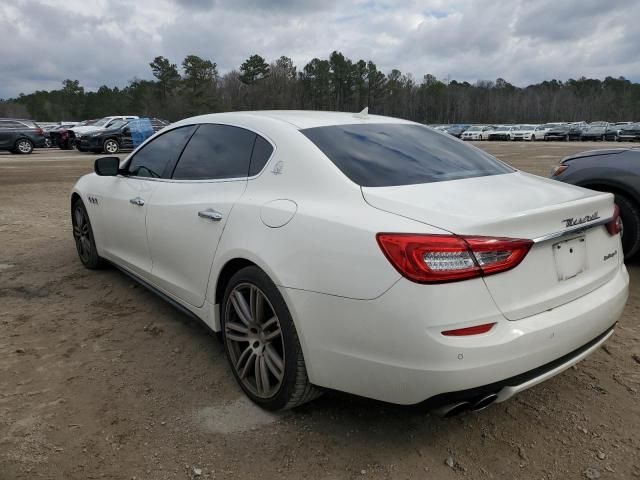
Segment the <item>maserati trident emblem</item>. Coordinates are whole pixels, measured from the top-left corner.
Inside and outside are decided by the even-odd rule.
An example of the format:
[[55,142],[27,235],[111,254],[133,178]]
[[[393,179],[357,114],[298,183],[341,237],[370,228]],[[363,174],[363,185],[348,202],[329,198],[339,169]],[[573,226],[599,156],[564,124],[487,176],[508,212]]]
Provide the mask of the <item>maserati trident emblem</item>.
[[568,218],[561,221],[565,223],[565,228],[571,227],[583,224],[601,218],[596,210],[592,215],[586,215],[580,218]]

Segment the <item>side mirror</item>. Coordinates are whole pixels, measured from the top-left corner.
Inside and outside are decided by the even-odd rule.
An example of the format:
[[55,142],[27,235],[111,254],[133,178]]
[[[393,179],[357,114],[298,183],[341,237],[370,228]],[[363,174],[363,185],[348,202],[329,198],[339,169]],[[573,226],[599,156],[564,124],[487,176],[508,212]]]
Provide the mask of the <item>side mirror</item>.
[[95,160],[94,167],[95,173],[100,176],[114,176],[118,175],[119,171],[120,159],[117,157],[103,157]]

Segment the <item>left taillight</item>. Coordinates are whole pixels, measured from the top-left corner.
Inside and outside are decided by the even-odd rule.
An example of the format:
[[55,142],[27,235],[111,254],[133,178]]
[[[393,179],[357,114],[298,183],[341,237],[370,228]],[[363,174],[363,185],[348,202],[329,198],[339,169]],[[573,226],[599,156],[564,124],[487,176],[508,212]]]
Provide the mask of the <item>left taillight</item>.
[[477,236],[437,235],[389,233],[378,233],[377,238],[378,244],[389,261],[403,276],[416,283],[443,283],[457,281],[504,272],[517,266],[524,258],[533,244],[532,240]]
[[569,166],[564,164],[560,164],[553,167],[552,168],[552,177],[560,175],[563,172],[569,168]]
[[44,134],[44,132],[42,128],[36,128],[35,133],[35,134],[39,136],[43,136]]
[[609,234],[613,236],[623,232],[623,224],[618,205],[614,205],[614,212],[612,217],[610,221],[605,224],[606,228]]

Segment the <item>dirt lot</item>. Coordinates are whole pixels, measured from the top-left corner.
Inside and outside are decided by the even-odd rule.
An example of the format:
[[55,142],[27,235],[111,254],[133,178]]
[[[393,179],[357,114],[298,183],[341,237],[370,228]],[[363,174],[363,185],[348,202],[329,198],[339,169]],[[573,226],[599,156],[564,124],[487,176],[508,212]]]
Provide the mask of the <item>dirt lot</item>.
[[[216,337],[115,270],[86,271],[78,261],[71,235],[68,194],[75,179],[92,169],[93,156],[54,150],[21,157],[0,153],[0,479],[185,479],[189,478],[434,479],[629,479],[640,477],[640,388],[639,265],[629,265],[632,283],[631,298],[616,332],[606,346],[576,367],[510,400],[483,411],[443,420],[418,408],[400,407],[331,392],[314,403],[281,415],[268,415],[247,402],[235,384]],[[479,145],[520,169],[547,176],[551,165],[567,154],[608,144],[524,143],[495,142]]]

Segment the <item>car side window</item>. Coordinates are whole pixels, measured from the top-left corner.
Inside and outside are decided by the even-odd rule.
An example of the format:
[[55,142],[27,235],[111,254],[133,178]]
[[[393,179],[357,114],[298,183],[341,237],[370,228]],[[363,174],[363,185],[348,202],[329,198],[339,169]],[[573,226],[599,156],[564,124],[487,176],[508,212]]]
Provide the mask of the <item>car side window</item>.
[[0,121],[0,128],[9,129],[28,128],[28,127],[20,122],[12,121]]
[[258,174],[264,167],[273,152],[274,148],[269,142],[259,135],[257,135],[253,149],[249,171],[249,175],[250,177]]
[[134,155],[127,167],[127,175],[136,177],[167,178],[170,174],[171,169],[179,157],[184,147],[196,128],[193,124],[171,130],[159,136],[148,143]]
[[253,132],[242,128],[217,124],[201,124],[185,148],[173,173],[173,178],[181,180],[224,179],[232,178],[247,177],[253,148],[257,135]]

